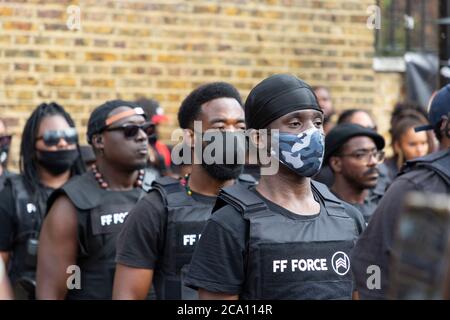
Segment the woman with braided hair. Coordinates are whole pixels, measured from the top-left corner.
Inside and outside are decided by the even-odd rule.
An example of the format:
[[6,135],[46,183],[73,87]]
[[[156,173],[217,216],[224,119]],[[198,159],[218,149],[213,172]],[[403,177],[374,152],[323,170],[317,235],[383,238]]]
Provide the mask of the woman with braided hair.
[[406,161],[427,155],[435,150],[435,144],[433,136],[430,132],[415,132],[414,127],[428,124],[428,122],[425,114],[421,107],[412,103],[397,103],[391,117],[391,127],[390,131],[391,137],[391,144],[393,151],[393,156],[385,161],[385,163],[389,170],[389,175],[392,180],[396,177],[400,169]]

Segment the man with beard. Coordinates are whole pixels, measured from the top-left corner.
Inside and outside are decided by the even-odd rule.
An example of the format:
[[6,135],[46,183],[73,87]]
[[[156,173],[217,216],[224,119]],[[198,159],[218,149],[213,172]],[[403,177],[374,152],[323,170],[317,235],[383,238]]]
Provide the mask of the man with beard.
[[[153,124],[147,122],[142,108],[131,102],[116,100],[105,103],[95,109],[89,118],[87,133],[88,143],[93,146],[96,157],[96,163],[88,172],[71,180],[52,194],[48,202],[49,211],[44,221],[40,238],[37,274],[37,298],[42,299],[111,299],[115,266],[116,239],[127,215],[143,193],[142,187],[144,176],[143,170],[147,161],[148,135],[152,134]],[[72,282],[68,279],[71,275],[75,278]]]
[[0,119],[0,190],[2,190],[5,182],[7,178],[13,175],[11,172],[7,171],[7,166],[6,168],[12,137],[13,136],[7,134],[6,126],[2,119]]
[[378,203],[384,194],[384,190],[377,189],[377,183],[379,176],[378,165],[384,160],[384,153],[382,150],[385,145],[384,138],[373,130],[354,124],[341,124],[332,129],[325,139],[325,153],[324,162],[329,165],[334,174],[334,181],[331,190],[337,197],[353,205],[362,212],[367,224]]
[[[363,217],[355,208],[335,197],[325,186],[309,179],[320,170],[324,150],[323,113],[310,86],[293,75],[277,74],[264,80],[251,90],[245,104],[245,116],[251,142],[272,155],[272,160],[280,164],[277,174],[265,175],[262,169],[259,184],[254,188],[238,184],[222,189],[212,215],[202,232],[202,236],[193,256],[185,284],[199,291],[200,298],[232,300],[237,299],[352,299],[353,283],[350,271],[349,253],[364,227]],[[269,142],[263,130],[268,130],[271,137]]]
[[[245,128],[244,113],[238,91],[229,83],[217,82],[203,85],[191,92],[182,103],[178,113],[179,124],[185,135],[184,143],[190,146],[193,150],[183,149],[183,156],[190,152],[194,157],[191,174],[180,181],[170,177],[161,178],[153,183],[153,190],[136,205],[126,222],[117,242],[117,267],[114,285],[113,299],[145,299],[153,282],[157,299],[196,299],[196,292],[182,285],[182,280],[190,262],[191,256],[206,221],[209,217],[220,188],[233,184],[240,175],[243,165],[235,163],[226,163],[223,159],[207,164],[204,155],[209,145],[204,142],[207,133],[219,133],[223,135],[243,134]],[[223,154],[237,154],[237,144],[226,145]],[[195,150],[200,150],[202,154],[198,154]]]
[[28,119],[23,130],[20,151],[21,174],[8,178],[3,189],[0,194],[0,253],[8,267],[8,273],[16,299],[34,299],[35,288],[36,258],[39,235],[43,218],[46,212],[48,198],[55,189],[59,188],[73,176],[84,172],[84,166],[79,153],[78,136],[73,120],[63,107],[55,103],[42,103],[36,108]]

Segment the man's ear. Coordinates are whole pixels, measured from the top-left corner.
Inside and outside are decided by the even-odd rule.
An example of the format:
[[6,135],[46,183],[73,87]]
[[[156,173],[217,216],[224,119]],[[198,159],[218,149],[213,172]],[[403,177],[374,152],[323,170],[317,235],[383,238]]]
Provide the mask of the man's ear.
[[99,150],[103,150],[104,148],[104,143],[103,138],[101,134],[97,134],[92,137],[92,144],[95,149]]
[[342,164],[341,159],[340,157],[332,156],[329,159],[329,165],[333,172],[336,173],[340,173],[342,170]]
[[183,143],[184,143],[191,148],[194,148],[195,145],[194,132],[192,129],[183,129]]

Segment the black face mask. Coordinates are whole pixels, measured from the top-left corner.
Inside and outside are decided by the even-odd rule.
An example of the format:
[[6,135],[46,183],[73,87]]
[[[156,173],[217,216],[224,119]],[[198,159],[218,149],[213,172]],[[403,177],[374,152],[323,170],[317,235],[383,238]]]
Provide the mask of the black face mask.
[[[210,176],[218,180],[224,181],[228,180],[235,179],[242,173],[244,165],[242,164],[238,164],[238,155],[245,150],[245,144],[241,143],[243,141],[238,142],[234,141],[231,146],[227,143],[232,142],[223,137],[223,143],[222,164],[216,163],[208,164],[202,161],[202,165]],[[233,154],[233,164],[226,164],[226,154]],[[202,147],[203,155],[205,150],[208,146],[214,142],[214,140],[208,142],[204,142]],[[214,158],[215,153],[211,151],[211,154]]]
[[77,148],[72,150],[48,151],[37,151],[37,155],[38,163],[53,175],[59,175],[69,170],[72,166],[78,157],[79,155]]

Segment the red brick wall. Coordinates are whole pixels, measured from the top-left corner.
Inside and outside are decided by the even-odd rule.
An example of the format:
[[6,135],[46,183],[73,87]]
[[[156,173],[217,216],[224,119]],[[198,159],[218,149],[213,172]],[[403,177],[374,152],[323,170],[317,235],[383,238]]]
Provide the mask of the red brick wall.
[[[237,86],[245,98],[250,89],[263,78],[273,73],[290,72],[302,77],[309,83],[330,86],[337,109],[353,107],[374,108],[377,84],[372,66],[374,35],[365,25],[368,17],[367,8],[376,0],[262,0],[258,1],[242,0],[215,1],[199,0],[118,0],[89,0],[79,1],[57,0],[0,0],[0,117],[6,118],[11,131],[15,134],[12,153],[13,166],[17,166],[17,156],[21,130],[31,110],[42,101],[58,101],[70,111],[80,129],[83,142],[86,122],[91,110],[105,100],[117,98],[134,99],[144,95],[159,99],[171,121],[163,130],[164,137],[169,137],[170,130],[176,126],[176,112],[184,96],[195,87],[205,82],[221,80],[228,81]],[[67,26],[67,6],[78,4],[81,8],[81,30],[69,30]]]

